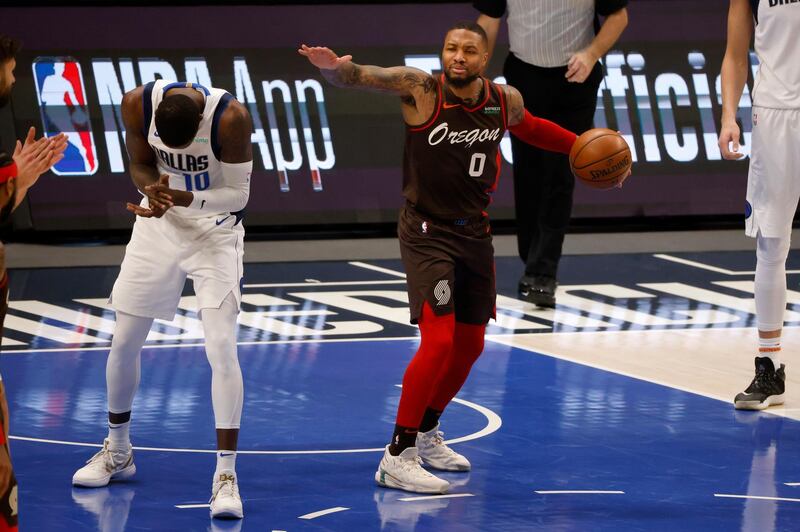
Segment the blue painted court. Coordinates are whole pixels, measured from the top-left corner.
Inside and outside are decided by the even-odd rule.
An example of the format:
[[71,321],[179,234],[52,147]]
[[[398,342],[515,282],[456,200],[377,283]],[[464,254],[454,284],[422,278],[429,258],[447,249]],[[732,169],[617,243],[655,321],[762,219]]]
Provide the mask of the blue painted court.
[[[246,516],[242,522],[210,521],[207,505],[214,462],[210,375],[189,297],[175,322],[156,326],[143,353],[141,386],[133,410],[132,435],[138,472],[134,480],[95,490],[71,488],[70,477],[94,452],[105,434],[105,362],[114,315],[102,306],[118,270],[111,268],[16,270],[12,275],[12,301],[1,363],[12,414],[12,454],[19,480],[21,529],[41,531],[80,530],[447,530],[797,530],[800,519],[800,424],[797,404],[788,394],[786,408],[775,413],[739,413],[702,384],[722,379],[704,358],[704,348],[685,343],[682,352],[696,348],[696,371],[645,380],[607,349],[608,338],[619,338],[620,350],[631,348],[626,338],[639,334],[733,334],[754,324],[745,304],[747,284],[754,260],[749,252],[680,254],[668,259],[642,254],[564,257],[560,306],[555,312],[535,310],[515,300],[517,260],[497,259],[500,319],[467,384],[441,420],[447,439],[474,464],[471,474],[442,474],[453,484],[449,498],[424,497],[374,486],[373,474],[392,429],[402,373],[416,347],[416,328],[408,325],[399,261],[247,265],[239,353],[245,381],[245,403],[237,464]],[[575,349],[544,355],[523,343],[575,337]],[[668,335],[639,348],[637,356],[665,360],[682,353],[658,348]],[[597,338],[597,356],[584,363],[568,361],[591,338]],[[729,358],[747,369],[752,363],[749,346],[731,345]],[[790,293],[788,320],[800,310]],[[731,398],[746,381],[730,383]],[[790,289],[800,276],[790,274]],[[787,267],[800,267],[794,256]]]

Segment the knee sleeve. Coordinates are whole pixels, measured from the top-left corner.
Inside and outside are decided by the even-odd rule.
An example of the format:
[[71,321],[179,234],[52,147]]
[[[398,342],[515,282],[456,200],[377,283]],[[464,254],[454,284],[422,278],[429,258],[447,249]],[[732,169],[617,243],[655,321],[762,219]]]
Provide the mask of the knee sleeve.
[[403,384],[396,424],[406,427],[418,427],[421,421],[437,378],[440,371],[452,351],[455,328],[455,317],[452,313],[437,317],[426,302],[423,307],[419,323],[421,334],[421,341],[418,351],[408,366],[404,375]]
[[205,349],[212,372],[212,401],[216,429],[238,429],[240,425],[243,399],[243,380],[238,360],[237,343],[237,325],[238,305],[232,293],[225,298],[219,309],[201,309],[201,315],[205,336]]
[[466,381],[473,365],[483,351],[484,345],[485,325],[476,325],[456,323],[455,330],[455,340],[450,354],[440,370],[430,397],[429,406],[434,410],[443,411],[462,387]]
[[755,300],[758,329],[762,331],[772,331],[781,329],[783,325],[786,302],[786,274],[785,265],[790,246],[790,236],[779,238],[765,238],[760,233],[757,237],[757,262],[755,278]]

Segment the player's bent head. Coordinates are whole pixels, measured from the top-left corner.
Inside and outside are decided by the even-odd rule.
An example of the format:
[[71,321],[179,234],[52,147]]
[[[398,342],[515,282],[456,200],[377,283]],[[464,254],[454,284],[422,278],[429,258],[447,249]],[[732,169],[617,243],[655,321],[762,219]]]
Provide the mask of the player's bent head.
[[168,147],[179,148],[189,145],[193,140],[198,130],[202,115],[197,103],[188,96],[181,94],[167,95],[157,107],[155,114],[155,127],[160,138]]
[[4,106],[8,101],[10,97],[11,89],[14,85],[15,79],[13,71],[16,65],[16,61],[15,57],[21,48],[21,42],[18,40],[6,35],[0,34],[0,107]]

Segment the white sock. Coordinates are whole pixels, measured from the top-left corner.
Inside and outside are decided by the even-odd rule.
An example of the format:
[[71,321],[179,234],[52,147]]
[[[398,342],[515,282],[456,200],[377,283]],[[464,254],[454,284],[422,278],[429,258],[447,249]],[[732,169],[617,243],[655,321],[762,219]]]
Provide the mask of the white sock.
[[216,468],[214,476],[217,478],[220,472],[225,471],[230,471],[235,472],[236,451],[228,450],[218,450]]
[[781,350],[781,337],[778,336],[773,338],[763,338],[759,337],[759,351],[758,356],[769,358],[772,362],[776,371],[780,368],[781,362],[780,358]]
[[120,424],[108,423],[109,430],[108,434],[109,444],[109,448],[113,451],[127,451],[130,444],[130,438],[129,433],[130,425],[130,421]]

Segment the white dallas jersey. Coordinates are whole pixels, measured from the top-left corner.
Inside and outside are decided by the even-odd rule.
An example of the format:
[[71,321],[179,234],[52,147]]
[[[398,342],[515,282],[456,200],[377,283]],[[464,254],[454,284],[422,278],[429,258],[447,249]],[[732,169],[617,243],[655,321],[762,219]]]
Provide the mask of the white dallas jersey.
[[[159,80],[145,85],[143,98],[144,102],[144,122],[148,142],[155,152],[159,173],[169,175],[169,187],[176,190],[196,191],[211,190],[225,186],[220,159],[221,148],[217,140],[220,117],[230,101],[233,97],[225,90],[214,88],[209,89],[197,84]],[[188,86],[197,90],[205,96],[205,105],[197,133],[191,145],[180,149],[170,148],[161,141],[155,127],[154,113],[168,89]],[[229,213],[210,212],[185,208],[172,208],[167,213],[186,219],[207,218]]]
[[753,90],[754,106],[779,109],[800,109],[800,0],[750,0],[755,22],[755,47],[760,63]]

